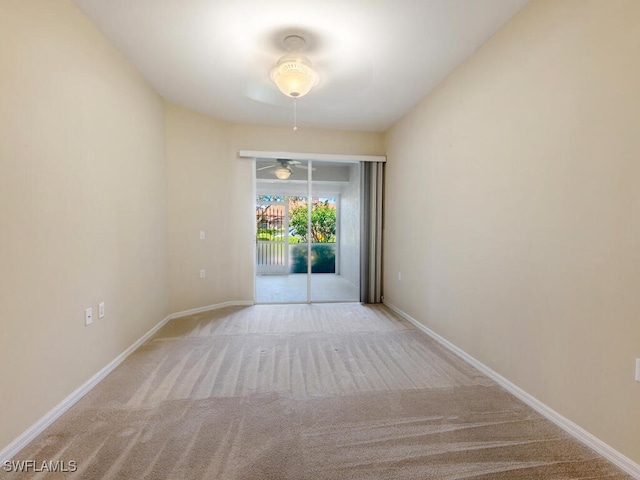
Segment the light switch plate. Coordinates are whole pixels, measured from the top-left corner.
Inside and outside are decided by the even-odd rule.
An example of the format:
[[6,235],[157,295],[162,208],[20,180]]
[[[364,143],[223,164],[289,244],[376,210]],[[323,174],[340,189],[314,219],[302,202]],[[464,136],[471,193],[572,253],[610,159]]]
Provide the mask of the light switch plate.
[[87,326],[91,324],[93,319],[93,317],[92,308],[89,308],[85,309],[85,325]]

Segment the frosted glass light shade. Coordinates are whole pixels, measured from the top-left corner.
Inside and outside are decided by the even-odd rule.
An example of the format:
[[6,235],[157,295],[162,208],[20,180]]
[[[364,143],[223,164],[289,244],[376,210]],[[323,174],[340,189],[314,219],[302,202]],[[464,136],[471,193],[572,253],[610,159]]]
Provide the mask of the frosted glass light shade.
[[274,171],[275,176],[279,179],[283,180],[288,179],[291,175],[292,173],[290,169],[286,167],[280,167]]
[[293,98],[299,98],[307,94],[318,81],[318,75],[313,69],[310,62],[306,57],[296,54],[290,54],[282,57],[271,71],[270,76],[272,80],[283,94]]

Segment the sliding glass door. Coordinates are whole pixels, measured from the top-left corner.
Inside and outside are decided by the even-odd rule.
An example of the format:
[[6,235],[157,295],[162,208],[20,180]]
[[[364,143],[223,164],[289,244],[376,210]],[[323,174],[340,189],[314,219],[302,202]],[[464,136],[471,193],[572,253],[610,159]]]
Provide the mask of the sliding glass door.
[[360,292],[360,167],[359,163],[313,162],[290,160],[256,160],[256,302],[261,303],[290,303],[358,301]]

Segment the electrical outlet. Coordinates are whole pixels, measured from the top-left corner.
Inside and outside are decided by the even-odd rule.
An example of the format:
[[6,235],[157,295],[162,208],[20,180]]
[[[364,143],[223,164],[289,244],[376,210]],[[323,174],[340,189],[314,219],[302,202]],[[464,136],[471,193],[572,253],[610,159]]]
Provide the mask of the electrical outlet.
[[93,317],[92,308],[89,308],[85,309],[85,325],[87,326],[91,324],[93,319]]
[[200,231],[200,239],[203,240],[205,239],[205,231]]
[[203,269],[201,270],[200,271],[200,278],[203,279],[205,278],[206,273],[204,269]]
[[398,272],[398,281],[401,281],[402,279],[402,273],[400,272]]
[[102,302],[98,304],[99,312],[99,318],[103,318],[105,315],[105,304],[106,303]]
[[636,358],[635,378],[636,382],[640,382],[640,358]]

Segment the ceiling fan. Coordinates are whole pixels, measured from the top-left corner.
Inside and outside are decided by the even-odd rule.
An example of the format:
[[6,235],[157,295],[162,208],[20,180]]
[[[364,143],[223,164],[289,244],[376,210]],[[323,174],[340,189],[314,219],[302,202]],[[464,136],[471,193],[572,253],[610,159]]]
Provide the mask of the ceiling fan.
[[[300,161],[289,159],[276,159],[277,163],[263,167],[257,169],[257,171],[265,170],[275,168],[274,175],[279,179],[283,180],[287,179],[291,176],[293,172],[290,167],[293,167],[303,169],[308,169],[308,165],[302,165]],[[315,168],[312,168],[312,171],[315,171]]]
[[245,86],[244,95],[251,100],[267,105],[271,115],[284,115],[285,109],[292,108],[293,131],[298,130],[298,112],[308,127],[313,125],[315,115],[324,115],[334,110],[329,105],[349,105],[373,84],[373,63],[367,50],[349,28],[343,30],[334,28],[333,22],[329,22],[324,30],[314,31],[298,26],[283,26],[265,30],[257,37],[249,58],[240,63],[245,71],[247,64],[251,66],[252,79]]

